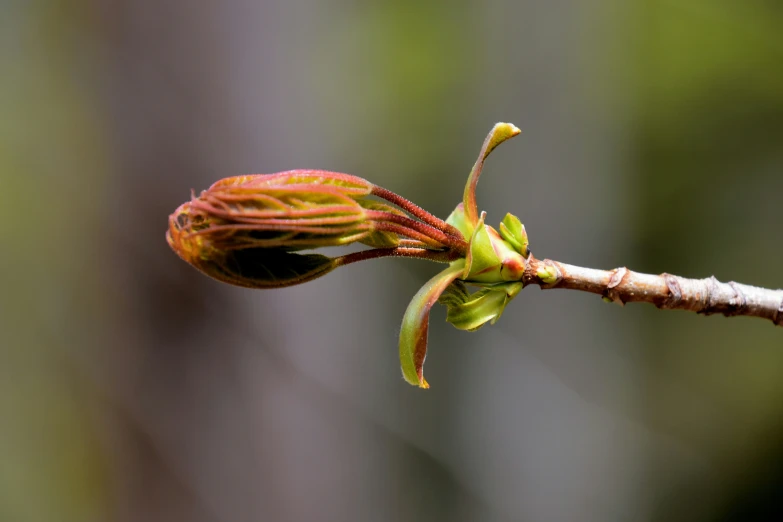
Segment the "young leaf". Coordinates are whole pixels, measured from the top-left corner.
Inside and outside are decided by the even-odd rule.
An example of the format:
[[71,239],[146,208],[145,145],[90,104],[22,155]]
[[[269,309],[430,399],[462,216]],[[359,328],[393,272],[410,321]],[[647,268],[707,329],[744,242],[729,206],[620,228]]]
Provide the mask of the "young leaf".
[[473,236],[474,227],[467,219],[464,208],[464,205],[461,201],[446,220],[446,223],[456,228],[462,235],[467,242]]
[[455,281],[448,287],[440,297],[439,302],[447,307],[447,321],[460,330],[475,331],[487,323],[494,324],[501,316],[508,302],[520,292],[523,286],[522,282],[506,283],[489,286],[470,294],[462,281]]
[[235,176],[222,179],[214,183],[209,190],[214,190],[223,187],[239,186],[258,187],[269,187],[274,186],[278,187],[294,185],[299,186],[323,186],[332,188],[347,196],[354,198],[366,196],[372,192],[374,185],[363,178],[342,173],[318,170],[291,170],[272,174],[256,174]]
[[497,123],[491,130],[485,139],[477,160],[472,169],[465,187],[463,198],[464,208],[468,222],[475,226],[479,218],[476,200],[476,189],[478,181],[482,171],[484,162],[491,152],[501,143],[517,135],[521,132],[517,127],[509,123]]
[[[400,237],[396,233],[384,230],[378,230],[373,227],[368,235],[359,241],[363,244],[375,248],[385,248],[398,246],[400,242]],[[372,200],[358,200],[361,207],[367,210],[380,211],[399,216],[405,216],[405,213],[383,202]]]
[[495,273],[500,271],[501,261],[495,251],[487,228],[484,223],[487,212],[482,212],[479,220],[476,225],[469,244],[470,245],[466,261],[465,270],[460,279],[483,282],[500,282]]
[[463,272],[465,263],[463,259],[456,261],[448,268],[435,276],[422,287],[413,298],[404,315],[400,334],[399,351],[402,372],[405,380],[409,383],[424,388],[430,388],[423,376],[423,365],[426,357],[429,316],[431,308],[437,301],[442,292]]

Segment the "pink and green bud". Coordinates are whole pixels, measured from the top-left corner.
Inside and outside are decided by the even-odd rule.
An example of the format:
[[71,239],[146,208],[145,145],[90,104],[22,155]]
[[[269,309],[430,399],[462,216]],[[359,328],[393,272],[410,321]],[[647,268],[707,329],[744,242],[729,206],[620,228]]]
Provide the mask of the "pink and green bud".
[[182,205],[170,216],[167,237],[170,246],[181,258],[209,276],[227,283],[255,288],[271,288],[301,283],[323,275],[335,267],[333,260],[321,255],[295,255],[292,251],[345,244],[367,238],[373,231],[365,221],[365,211],[356,199],[370,193],[372,186],[360,178],[317,171],[293,171],[268,176],[260,175],[238,176],[218,181],[196,198]]
[[[253,288],[275,288],[295,285],[323,276],[335,268],[358,261],[391,256],[420,258],[449,264],[448,268],[431,279],[415,296],[405,312],[400,335],[399,350],[402,372],[406,381],[423,388],[429,387],[423,373],[431,308],[439,301],[448,308],[447,321],[460,329],[472,331],[499,319],[509,301],[520,292],[529,251],[527,234],[519,219],[508,213],[497,230],[485,223],[486,213],[478,211],[475,191],[486,158],[501,143],[520,133],[519,129],[509,123],[497,123],[487,136],[467,181],[461,202],[445,222],[402,197],[356,176],[317,170],[296,170],[267,175],[243,175],[223,179],[179,207],[169,218],[167,242],[181,258],[205,274],[226,283]],[[371,248],[336,257],[300,251],[347,245],[359,243]],[[539,273],[539,277],[548,281],[557,275]],[[467,284],[480,287],[474,294],[467,291]]]
[[500,236],[494,228],[484,223],[486,214],[482,212],[471,239],[464,272],[460,279],[473,283],[491,284],[521,280],[525,267],[525,258]]
[[[322,255],[293,253],[302,250],[361,243],[381,251],[385,255],[416,256],[440,260],[444,251],[454,247],[467,248],[463,240],[444,231],[449,229],[445,222],[431,218],[441,229],[413,218],[388,203],[370,198],[378,188],[359,177],[324,171],[298,170],[269,175],[246,175],[223,179],[179,207],[169,218],[168,243],[181,258],[210,277],[235,285],[256,288],[272,288],[296,285],[319,277],[340,266],[361,258],[345,256],[333,259]],[[449,252],[447,258],[454,259],[454,252]],[[404,248],[396,249],[405,241]]]

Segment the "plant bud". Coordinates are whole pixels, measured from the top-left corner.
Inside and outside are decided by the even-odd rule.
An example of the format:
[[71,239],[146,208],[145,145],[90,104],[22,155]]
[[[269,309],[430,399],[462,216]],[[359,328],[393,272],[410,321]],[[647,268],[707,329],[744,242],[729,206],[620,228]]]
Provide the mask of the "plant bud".
[[272,288],[298,284],[324,275],[337,266],[333,259],[322,255],[292,253],[301,250],[362,242],[375,247],[390,247],[400,242],[397,234],[377,230],[377,219],[368,219],[368,212],[384,215],[405,215],[398,210],[382,202],[363,198],[370,194],[373,185],[358,177],[323,171],[289,171],[276,174],[236,176],[218,181],[196,198],[182,205],[170,216],[167,240],[172,249],[184,260],[207,275],[230,284],[255,288]]

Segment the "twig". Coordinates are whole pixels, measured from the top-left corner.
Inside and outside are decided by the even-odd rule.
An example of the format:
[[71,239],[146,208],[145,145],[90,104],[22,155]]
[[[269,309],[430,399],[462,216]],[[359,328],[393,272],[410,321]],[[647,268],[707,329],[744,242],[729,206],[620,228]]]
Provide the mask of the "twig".
[[783,290],[773,290],[733,282],[723,283],[712,277],[704,279],[690,279],[668,274],[653,275],[634,272],[623,267],[608,271],[579,267],[547,259],[539,260],[530,255],[523,278],[524,285],[536,284],[543,289],[557,288],[579,290],[600,295],[608,300],[622,305],[629,302],[648,302],[661,309],[675,309],[692,311],[706,315],[718,313],[728,316],[751,316],[771,320],[776,326],[783,326]]
[[[661,309],[680,309],[710,315],[763,317],[783,327],[783,290],[772,290],[732,282],[723,283],[714,278],[688,279],[668,274],[652,275],[633,272],[624,267],[608,271],[578,267],[546,259],[540,261],[529,254],[527,232],[520,219],[508,212],[496,229],[485,223],[486,212],[479,213],[475,191],[486,157],[501,143],[521,133],[512,123],[496,123],[486,138],[466,183],[462,201],[444,222],[403,197],[356,176],[319,170],[297,170],[268,175],[250,175],[226,178],[179,207],[170,216],[166,239],[173,250],[184,260],[211,277],[230,284],[262,289],[297,285],[325,275],[336,268],[362,261],[387,257],[409,257],[450,264],[431,279],[416,294],[406,310],[400,332],[399,353],[404,379],[415,386],[429,387],[423,376],[430,312],[436,301],[447,306],[447,321],[459,329],[473,331],[486,324],[494,324],[510,301],[526,286],[537,285],[543,289],[560,288],[586,291],[622,305],[628,302],[649,302]],[[360,242],[372,248],[334,258],[302,252],[311,249],[350,244]],[[397,206],[402,212],[365,196],[375,196]],[[476,292],[468,293],[465,284],[481,287]]]

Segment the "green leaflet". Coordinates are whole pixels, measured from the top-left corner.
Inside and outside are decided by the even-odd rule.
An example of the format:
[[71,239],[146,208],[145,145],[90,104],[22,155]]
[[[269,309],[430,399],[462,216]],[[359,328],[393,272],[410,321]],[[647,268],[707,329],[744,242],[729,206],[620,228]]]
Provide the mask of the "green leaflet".
[[458,260],[428,281],[415,295],[405,312],[402,323],[399,342],[399,352],[401,367],[404,379],[409,383],[427,389],[429,385],[423,376],[423,365],[426,357],[429,317],[431,309],[442,293],[462,272],[464,268],[464,260]]
[[475,331],[487,323],[494,324],[500,317],[509,301],[521,291],[523,286],[522,282],[505,283],[489,286],[470,294],[462,281],[455,281],[441,295],[439,302],[447,307],[447,321],[460,330]]
[[470,241],[464,272],[461,279],[474,281],[494,283],[495,282],[500,282],[499,277],[495,272],[499,272],[501,261],[495,252],[488,230],[484,223],[486,212],[482,212],[479,220],[476,225]]
[[473,225],[469,222],[466,216],[463,203],[459,203],[455,209],[445,221],[459,230],[462,234],[465,240],[470,240],[473,234],[474,229]]
[[522,131],[512,124],[500,122],[496,124],[491,130],[484,141],[477,160],[470,173],[466,184],[463,196],[463,202],[466,216],[469,223],[475,225],[479,219],[476,200],[476,189],[478,181],[482,171],[484,162],[491,152],[501,143],[517,135]]

